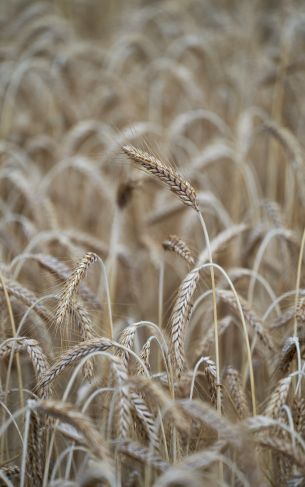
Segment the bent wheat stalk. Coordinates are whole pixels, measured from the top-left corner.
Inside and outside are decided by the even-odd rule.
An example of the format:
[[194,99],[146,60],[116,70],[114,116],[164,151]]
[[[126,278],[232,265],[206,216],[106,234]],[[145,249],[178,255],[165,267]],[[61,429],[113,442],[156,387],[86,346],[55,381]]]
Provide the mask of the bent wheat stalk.
[[208,253],[208,258],[211,265],[210,269],[212,293],[213,293],[213,309],[214,319],[215,341],[216,369],[217,369],[217,408],[220,414],[221,412],[220,374],[219,345],[217,319],[217,307],[216,290],[212,256],[209,238],[205,222],[199,208],[197,195],[195,190],[188,181],[187,181],[172,169],[163,164],[160,160],[149,154],[131,145],[124,145],[122,149],[125,154],[142,169],[148,173],[155,176],[167,185],[168,188],[179,197],[184,204],[194,209],[198,215],[200,223],[202,227]]

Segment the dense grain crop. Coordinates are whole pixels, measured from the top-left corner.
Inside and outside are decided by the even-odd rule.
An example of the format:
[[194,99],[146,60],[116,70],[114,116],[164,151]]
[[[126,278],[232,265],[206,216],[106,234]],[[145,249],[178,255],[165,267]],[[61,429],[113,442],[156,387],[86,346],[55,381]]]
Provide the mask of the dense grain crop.
[[305,62],[305,7],[302,1],[215,0],[1,0],[0,15],[0,486],[66,487],[283,486],[305,486],[305,225]]

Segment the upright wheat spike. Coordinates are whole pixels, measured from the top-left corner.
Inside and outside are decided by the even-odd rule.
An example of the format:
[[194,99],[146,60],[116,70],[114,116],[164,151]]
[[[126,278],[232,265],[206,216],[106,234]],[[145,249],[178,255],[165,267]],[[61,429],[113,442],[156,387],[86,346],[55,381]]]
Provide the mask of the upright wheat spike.
[[[36,260],[39,265],[48,272],[54,275],[58,279],[62,281],[67,281],[69,277],[71,272],[69,268],[65,264],[54,257],[47,254],[37,253],[39,254],[32,254],[31,257],[32,259]],[[94,294],[88,287],[81,283],[80,285],[79,292],[84,302],[92,308],[99,310],[101,309],[101,305]]]
[[274,419],[280,418],[280,413],[283,405],[286,403],[291,383],[292,379],[291,374],[283,379],[280,380],[277,385],[269,400],[264,414]]
[[[122,332],[119,338],[119,343],[132,351],[136,331],[136,327],[131,325],[132,326],[127,326]],[[120,357],[121,357],[123,363],[126,368],[128,368],[129,354],[126,350],[121,349],[117,349],[116,354]]]
[[216,406],[217,385],[216,382],[217,378],[216,369],[216,365],[215,363],[211,358],[207,356],[208,357],[202,357],[201,361],[202,361],[204,373],[207,379],[209,390],[209,397],[213,405]]
[[42,484],[44,463],[45,459],[46,443],[46,433],[49,426],[49,421],[43,423],[42,419],[35,410],[32,410],[30,414],[30,418],[29,441],[27,455],[27,464],[29,469],[30,475],[30,486],[36,487],[40,487]]
[[119,436],[122,440],[128,438],[131,424],[131,411],[130,406],[129,391],[128,376],[126,367],[122,360],[118,357],[114,356],[112,358],[112,365],[116,376],[119,389],[119,400],[117,404],[117,408],[118,428]]
[[178,292],[178,296],[172,313],[171,324],[172,347],[171,351],[174,362],[177,366],[177,374],[179,375],[183,371],[186,366],[184,355],[184,342],[185,328],[190,309],[191,300],[196,288],[197,283],[199,279],[199,270],[196,268],[189,273],[187,275],[180,285]]
[[[147,339],[142,348],[140,353],[140,357],[149,372],[150,370],[150,360],[151,344],[152,340],[156,337],[152,336]],[[137,373],[138,375],[142,375],[144,374],[144,370],[141,364],[139,363],[138,362],[137,369]]]
[[303,398],[296,396],[294,399],[293,411],[294,413],[294,422],[296,430],[300,435],[304,437],[305,435],[305,398]]
[[121,148],[129,158],[147,172],[157,177],[168,186],[168,188],[180,198],[185,205],[193,207],[197,211],[199,212],[196,192],[189,182],[184,179],[172,169],[166,166],[159,160],[153,156],[131,145],[125,145]]
[[77,266],[76,266],[71,275],[66,282],[65,286],[56,311],[55,320],[56,325],[59,329],[66,315],[68,308],[71,306],[72,300],[81,281],[85,276],[90,265],[94,263],[98,258],[96,254],[91,252],[86,253]]
[[225,383],[226,385],[239,419],[241,420],[246,418],[250,415],[249,408],[246,396],[244,391],[242,387],[242,383],[240,375],[237,370],[230,366],[225,369],[224,373]]

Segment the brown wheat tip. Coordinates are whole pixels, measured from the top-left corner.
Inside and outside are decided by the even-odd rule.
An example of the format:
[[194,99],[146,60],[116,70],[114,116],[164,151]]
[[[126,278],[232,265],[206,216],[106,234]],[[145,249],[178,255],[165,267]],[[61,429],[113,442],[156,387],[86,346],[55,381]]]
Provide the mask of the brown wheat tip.
[[117,190],[117,192],[116,201],[118,206],[121,210],[125,208],[129,203],[135,190],[139,188],[141,185],[141,181],[133,179],[131,179],[127,181],[120,184]]
[[186,262],[192,266],[194,266],[195,262],[195,261],[190,250],[185,242],[177,236],[175,235],[170,235],[168,239],[163,241],[162,245],[164,249],[164,250],[174,252],[185,260]]
[[297,344],[298,338],[296,337],[288,337],[285,342],[281,351],[279,361],[278,367],[280,372],[284,375],[288,372],[291,363],[295,355],[297,348]]
[[157,177],[168,186],[168,188],[180,198],[185,205],[190,206],[197,211],[199,211],[196,191],[189,182],[184,179],[172,169],[163,164],[162,162],[153,156],[131,145],[124,145],[122,148],[123,152],[134,162],[138,165],[145,171]]

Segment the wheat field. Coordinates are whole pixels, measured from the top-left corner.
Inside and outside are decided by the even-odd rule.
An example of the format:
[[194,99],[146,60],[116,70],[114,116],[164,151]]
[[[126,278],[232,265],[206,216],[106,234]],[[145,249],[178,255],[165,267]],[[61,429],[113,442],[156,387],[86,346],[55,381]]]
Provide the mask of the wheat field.
[[184,486],[305,487],[305,479],[305,117],[305,5],[303,1],[214,0],[61,0],[51,1],[2,0],[0,8],[0,469],[0,485],[28,487],[149,487]]

